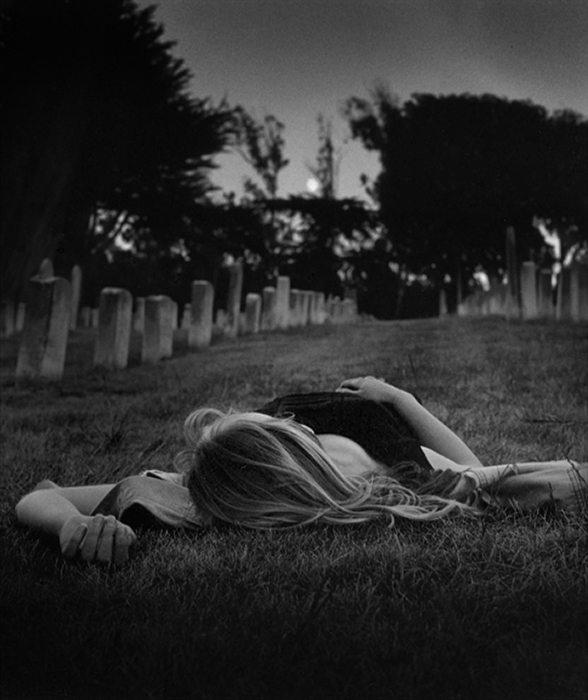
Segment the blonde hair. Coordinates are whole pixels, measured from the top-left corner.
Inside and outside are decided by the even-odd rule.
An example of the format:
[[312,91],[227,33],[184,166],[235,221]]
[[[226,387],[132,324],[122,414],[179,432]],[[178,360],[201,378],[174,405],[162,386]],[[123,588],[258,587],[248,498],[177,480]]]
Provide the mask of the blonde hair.
[[175,461],[176,468],[187,473],[187,485],[197,509],[214,519],[251,528],[272,528],[305,525],[318,521],[330,524],[355,524],[385,518],[392,525],[396,517],[418,520],[429,520],[444,517],[452,511],[471,510],[457,501],[437,495],[420,494],[402,485],[393,477],[376,473],[354,476],[345,476],[323,449],[312,431],[289,418],[277,418],[254,412],[242,413],[224,413],[216,409],[204,408],[192,412],[185,421],[184,430],[187,448],[178,454]]

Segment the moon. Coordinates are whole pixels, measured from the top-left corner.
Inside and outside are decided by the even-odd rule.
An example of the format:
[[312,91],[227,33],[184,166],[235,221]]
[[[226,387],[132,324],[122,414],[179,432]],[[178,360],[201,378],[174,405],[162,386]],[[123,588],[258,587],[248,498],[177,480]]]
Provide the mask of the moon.
[[320,183],[314,178],[309,178],[306,183],[306,187],[309,192],[313,194],[317,193],[319,191],[320,187]]

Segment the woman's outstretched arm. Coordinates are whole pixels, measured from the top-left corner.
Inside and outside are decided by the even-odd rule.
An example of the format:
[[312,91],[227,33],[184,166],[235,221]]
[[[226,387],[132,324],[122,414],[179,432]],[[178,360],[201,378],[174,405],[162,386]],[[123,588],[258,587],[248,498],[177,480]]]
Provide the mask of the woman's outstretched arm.
[[412,428],[421,444],[460,465],[469,466],[482,466],[480,461],[461,439],[418,402],[413,395],[372,376],[343,380],[337,391],[351,393],[373,401],[391,403]]
[[87,562],[110,563],[120,564],[127,560],[129,547],[136,541],[136,536],[131,528],[117,520],[114,516],[92,515],[93,510],[107,493],[112,489],[114,485],[98,485],[66,488],[41,486],[23,497],[16,506],[16,516],[21,523],[31,528],[59,538],[61,552],[66,559],[78,558]]

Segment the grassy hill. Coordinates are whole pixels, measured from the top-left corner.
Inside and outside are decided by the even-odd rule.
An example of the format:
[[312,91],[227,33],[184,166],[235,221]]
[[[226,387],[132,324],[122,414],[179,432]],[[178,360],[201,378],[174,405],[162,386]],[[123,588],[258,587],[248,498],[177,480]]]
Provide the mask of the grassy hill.
[[13,377],[18,338],[3,340],[0,349],[3,490],[0,499],[0,626],[2,698],[247,699],[378,698],[585,699],[587,691],[588,548],[585,518],[546,513],[431,523],[310,528],[287,532],[252,532],[221,528],[195,534],[144,531],[127,566],[117,569],[63,563],[53,544],[19,527],[12,512],[17,499],[44,477],[62,484],[111,482],[146,468],[167,469],[180,446],[182,419],[196,406],[252,408],[282,393],[334,389],[344,377],[373,374],[418,394],[425,405],[466,440],[484,463],[569,458],[588,461],[588,339],[585,326],[506,322],[501,319],[447,319],[362,324],[260,335],[216,344],[201,353],[188,353],[184,336],[178,335],[174,359],[152,367],[138,364],[138,338],[134,338],[130,369],[112,374],[91,367],[93,333],[79,330],[71,336],[65,380],[57,385],[15,384]]

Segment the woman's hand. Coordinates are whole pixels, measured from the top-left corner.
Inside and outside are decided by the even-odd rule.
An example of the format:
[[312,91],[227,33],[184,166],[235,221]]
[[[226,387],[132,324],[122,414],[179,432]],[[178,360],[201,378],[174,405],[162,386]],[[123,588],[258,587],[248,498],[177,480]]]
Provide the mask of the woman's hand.
[[337,391],[356,395],[362,398],[378,402],[393,402],[402,395],[407,393],[386,383],[383,379],[379,379],[372,376],[361,377],[344,380],[338,388]]
[[136,535],[132,529],[112,516],[99,515],[89,516],[81,515],[73,515],[67,519],[60,531],[59,538],[62,555],[67,559],[79,558],[83,561],[88,562],[121,564],[127,561],[130,546],[136,541]]

